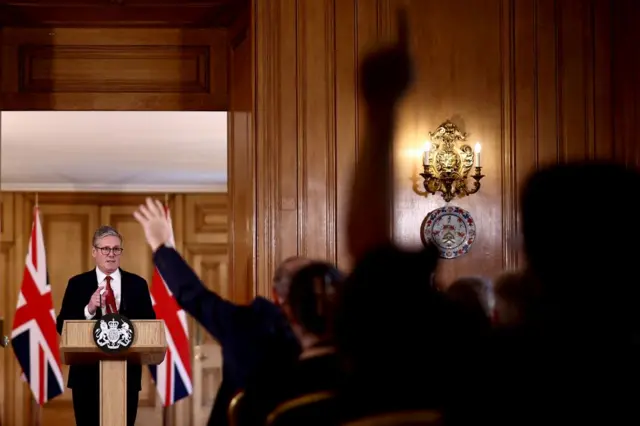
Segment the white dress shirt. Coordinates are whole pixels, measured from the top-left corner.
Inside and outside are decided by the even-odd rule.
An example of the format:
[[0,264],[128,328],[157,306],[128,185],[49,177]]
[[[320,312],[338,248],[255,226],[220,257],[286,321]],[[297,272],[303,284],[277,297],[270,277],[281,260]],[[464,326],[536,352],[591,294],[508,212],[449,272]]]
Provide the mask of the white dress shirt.
[[[116,306],[118,310],[120,309],[121,295],[121,276],[119,268],[113,273],[108,275],[112,277],[110,284],[115,297],[116,302]],[[106,288],[106,277],[107,275],[98,268],[96,268],[97,280],[98,287],[102,288]],[[88,310],[88,304],[84,310],[85,318],[88,320],[92,319],[96,314],[91,315]],[[102,314],[105,315],[106,313],[106,306],[101,308],[102,310]],[[104,304],[106,293],[102,295],[102,300]]]

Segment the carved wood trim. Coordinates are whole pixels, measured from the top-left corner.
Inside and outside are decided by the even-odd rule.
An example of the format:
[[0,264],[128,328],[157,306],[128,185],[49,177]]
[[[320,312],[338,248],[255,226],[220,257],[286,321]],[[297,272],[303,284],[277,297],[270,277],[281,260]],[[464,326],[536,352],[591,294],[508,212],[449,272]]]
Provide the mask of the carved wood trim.
[[95,27],[108,28],[119,27],[152,28],[197,28],[228,27],[238,13],[247,8],[247,0],[212,0],[206,1],[190,0],[186,8],[184,2],[176,1],[102,0],[98,1],[92,0],[54,1],[39,2],[31,1],[10,1],[0,5],[0,26],[19,27],[33,26],[48,27]]
[[[279,170],[280,117],[281,98],[280,73],[280,39],[279,32],[274,29],[280,27],[280,11],[276,2],[265,2],[255,1],[255,36],[254,37],[256,81],[255,94],[256,103],[255,108],[256,117],[263,117],[256,120],[256,157],[257,167],[256,171],[257,211],[256,242],[257,264],[257,295],[269,297],[274,262],[279,256],[276,230],[280,227],[279,206],[278,202],[280,195],[278,178]],[[284,201],[282,208],[296,208]]]
[[504,269],[513,269],[517,264],[517,252],[515,246],[517,234],[517,214],[516,205],[517,201],[516,188],[517,184],[515,180],[514,170],[515,162],[514,156],[515,150],[515,91],[514,87],[515,67],[515,32],[514,13],[515,5],[514,0],[501,0],[500,7],[501,14],[500,18],[501,26],[500,40],[501,46],[500,56],[502,61],[502,96],[501,113],[502,121],[501,125],[502,129],[501,149],[503,153],[502,176],[502,233],[503,265]]
[[[5,358],[4,366],[6,372],[5,379],[5,411],[4,419],[8,425],[25,426],[32,423],[31,395],[27,387],[20,377],[20,370],[16,358],[12,354]],[[24,261],[19,261],[26,256],[26,246],[28,238],[24,238],[23,235],[28,235],[31,224],[27,212],[27,219],[24,214],[28,211],[22,196],[18,194],[12,194],[14,202],[12,214],[13,218],[13,225],[15,230],[23,230],[16,234],[19,238],[15,239],[12,252],[12,271],[10,275],[13,283],[19,281],[18,277],[22,277],[24,270]],[[15,311],[19,293],[19,285],[7,285],[5,289],[4,310],[5,316],[11,324]]]
[[225,30],[203,29],[150,29],[120,28],[97,29],[83,28],[7,28],[3,30],[4,49],[2,59],[2,98],[5,109],[24,110],[223,110],[228,110],[227,65],[227,35]]
[[13,242],[15,237],[13,212],[14,208],[14,199],[13,194],[0,194],[0,242]]
[[[18,84],[18,93],[192,93],[208,93],[210,89],[210,50],[208,46],[139,46],[113,45],[91,46],[21,45],[18,49],[18,66],[21,71]],[[168,74],[140,73],[140,69],[145,67],[162,69],[168,65],[174,65],[174,69]]]
[[[65,205],[69,204],[78,205],[113,206],[121,206],[138,205],[144,203],[147,197],[151,196],[158,199],[164,203],[164,194],[136,194],[114,193],[94,193],[72,192],[62,192],[38,193],[38,199],[40,204],[61,204]],[[36,193],[21,193],[26,200],[33,204],[35,201]],[[173,194],[168,194],[169,203],[173,204],[179,195]]]
[[[0,330],[0,337],[5,335],[10,336],[12,324],[12,317],[8,315],[10,300],[10,284],[15,280],[14,270],[10,267],[14,262],[13,258],[15,255],[13,242],[0,242],[0,253],[6,257],[5,264],[0,266],[4,267],[9,266],[8,268],[0,272],[0,300],[5,301],[0,306],[0,314],[4,319],[3,330]],[[13,390],[13,382],[12,378],[13,360],[15,363],[15,356],[10,348],[2,349],[2,365],[0,365],[0,424],[9,424],[12,410],[12,403],[11,399]],[[6,280],[2,279],[6,277]]]

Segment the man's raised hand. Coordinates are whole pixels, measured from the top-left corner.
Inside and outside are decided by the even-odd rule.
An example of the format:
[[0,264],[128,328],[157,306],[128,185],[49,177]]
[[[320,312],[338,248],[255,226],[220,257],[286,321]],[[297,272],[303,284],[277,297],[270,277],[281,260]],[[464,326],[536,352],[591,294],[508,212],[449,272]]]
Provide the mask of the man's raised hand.
[[409,52],[408,20],[406,10],[400,8],[397,13],[397,41],[390,46],[374,51],[364,59],[361,70],[361,84],[365,99],[371,106],[384,106],[389,107],[394,106],[405,93],[413,81],[413,67]]
[[171,238],[171,226],[165,214],[164,207],[160,201],[147,198],[146,204],[140,205],[137,211],[133,213],[134,218],[143,226],[146,239],[151,248],[154,252],[162,245],[169,242]]

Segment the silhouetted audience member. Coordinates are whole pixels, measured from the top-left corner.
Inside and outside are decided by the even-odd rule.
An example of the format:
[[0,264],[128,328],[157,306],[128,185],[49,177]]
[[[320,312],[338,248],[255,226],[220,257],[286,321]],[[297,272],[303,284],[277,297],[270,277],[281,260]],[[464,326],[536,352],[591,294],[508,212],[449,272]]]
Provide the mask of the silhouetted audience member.
[[[598,301],[599,310],[604,309],[616,317],[629,314],[628,310],[618,309],[623,306],[630,308],[635,307],[640,287],[629,284],[627,280],[635,276],[635,264],[639,258],[640,247],[632,236],[633,227],[620,217],[614,203],[626,203],[631,195],[637,193],[640,180],[638,172],[621,165],[595,162],[579,162],[564,165],[547,167],[532,175],[522,190],[522,222],[524,238],[524,247],[531,270],[541,284],[548,314],[566,317],[571,310],[571,316],[580,311],[592,318],[593,307],[579,302]],[[624,321],[624,324],[636,326],[638,320]],[[603,291],[604,283],[609,283],[609,291]],[[602,320],[593,318],[595,323],[602,324]]]
[[[438,254],[435,248],[414,251],[402,250],[391,244],[372,251],[356,265],[347,280],[341,294],[336,332],[337,341],[349,371],[356,375],[363,381],[383,379],[402,382],[407,378],[398,373],[398,369],[410,365],[409,358],[422,358],[421,353],[426,346],[420,336],[426,326],[441,321],[439,317],[445,298],[429,286],[429,274],[437,265]],[[390,361],[399,355],[408,357],[403,365],[393,365]],[[419,349],[414,351],[408,348]]]
[[455,407],[463,406],[472,390],[470,377],[479,369],[466,359],[478,343],[477,331],[457,305],[434,287],[433,278],[439,256],[437,250],[431,246],[414,251],[396,246],[391,239],[391,208],[394,189],[393,144],[399,103],[413,81],[414,70],[409,51],[407,19],[405,10],[398,14],[397,41],[368,55],[360,66],[360,79],[367,124],[363,143],[364,149],[357,165],[349,207],[347,244],[355,265],[343,288],[336,321],[336,342],[346,373],[345,399],[349,401],[346,405],[354,410],[351,416],[408,409],[432,409],[453,412]]
[[476,277],[465,277],[457,280],[447,287],[445,292],[448,298],[456,303],[463,308],[463,309],[479,327],[484,327],[487,332],[491,326],[491,319],[495,301],[492,285],[488,280]]
[[640,420],[636,407],[638,394],[635,389],[640,382],[637,337],[639,323],[637,306],[640,294],[636,272],[636,265],[640,256],[640,247],[634,237],[634,221],[612,203],[623,203],[640,188],[640,173],[620,165],[595,162],[577,162],[546,167],[534,173],[525,184],[522,193],[522,223],[525,252],[529,269],[540,286],[539,299],[518,336],[511,336],[497,346],[495,404],[492,420],[495,424],[589,423],[598,424],[638,424]]
[[309,259],[294,257],[287,259],[277,268],[272,285],[273,301],[258,296],[248,304],[237,304],[208,289],[174,246],[171,224],[166,215],[163,205],[159,201],[148,198],[133,215],[142,226],[148,243],[153,253],[154,263],[178,304],[213,336],[221,346],[223,361],[222,383],[216,395],[208,425],[223,426],[228,425],[228,408],[235,394],[242,390],[265,370],[276,370],[295,363],[301,349],[281,308],[282,301],[286,299],[291,277],[295,272],[308,263]]
[[[342,374],[335,350],[333,335],[335,306],[339,288],[343,282],[342,274],[332,265],[322,262],[313,262],[296,273],[292,278],[287,300],[283,305],[283,309],[299,342],[302,349],[299,359],[291,368],[272,372],[261,377],[259,381],[246,389],[239,418],[241,425],[262,425],[270,412],[283,412],[282,404],[302,396],[324,392],[336,393],[340,386]],[[311,407],[296,411],[296,420],[305,425],[322,424],[322,414],[336,414],[323,411],[314,411]]]
[[496,327],[502,330],[513,330],[526,324],[531,322],[530,318],[532,313],[536,310],[539,304],[539,287],[528,273],[524,271],[511,271],[505,272],[498,277],[495,282],[493,287],[495,300],[493,312],[493,322]]
[[347,387],[345,397],[353,410],[349,415],[353,416],[375,412],[388,412],[411,409],[436,410],[453,419],[469,414],[461,411],[473,403],[474,389],[486,366],[484,362],[478,362],[483,356],[482,339],[489,330],[490,324],[486,316],[480,327],[477,321],[482,321],[429,285],[430,274],[436,267],[439,256],[437,249],[432,246],[416,251],[403,250],[390,245],[372,251],[357,264],[345,283],[338,310],[336,333],[336,341],[345,366]]

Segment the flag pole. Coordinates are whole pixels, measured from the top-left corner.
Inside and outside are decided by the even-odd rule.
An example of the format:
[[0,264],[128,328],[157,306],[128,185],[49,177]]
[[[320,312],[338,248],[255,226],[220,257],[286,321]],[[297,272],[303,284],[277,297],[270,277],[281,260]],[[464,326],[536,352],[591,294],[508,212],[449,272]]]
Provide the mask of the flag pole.
[[[31,404],[32,410],[31,410],[33,421],[34,419],[35,426],[41,426],[41,406],[37,402],[33,394],[31,400]],[[35,191],[35,199],[34,210],[33,214],[36,215],[39,205],[39,193]],[[34,228],[35,226],[35,218],[34,220]]]
[[[165,405],[163,408],[163,426],[169,426],[171,422],[169,418],[170,416],[170,412],[169,407]],[[168,209],[169,202],[168,201],[168,193],[164,193],[164,204],[165,211],[164,213],[166,217],[166,209]]]

